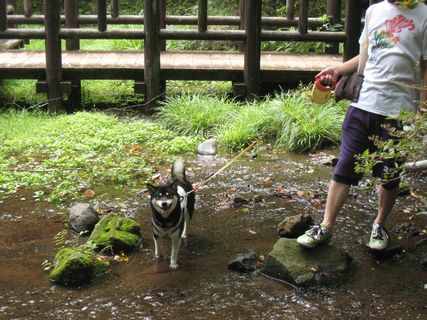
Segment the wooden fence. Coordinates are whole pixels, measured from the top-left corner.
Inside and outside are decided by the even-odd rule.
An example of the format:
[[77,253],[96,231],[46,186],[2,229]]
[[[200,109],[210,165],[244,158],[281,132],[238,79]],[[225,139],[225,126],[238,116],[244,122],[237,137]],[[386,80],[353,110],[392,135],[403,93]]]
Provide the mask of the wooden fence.
[[[300,0],[297,9],[294,0],[286,0],[286,17],[261,17],[262,0],[240,0],[239,16],[208,16],[208,0],[198,0],[198,16],[166,16],[166,0],[144,0],[143,15],[120,15],[119,0],[97,0],[97,15],[87,15],[79,14],[79,0],[65,0],[63,9],[59,0],[44,0],[44,15],[33,15],[31,0],[17,1],[0,0],[0,39],[44,39],[46,64],[45,85],[49,102],[49,110],[56,112],[63,110],[63,92],[69,92],[71,100],[78,104],[80,100],[80,78],[63,79],[61,39],[66,39],[66,51],[80,50],[79,39],[139,39],[144,42],[144,65],[142,86],[147,104],[146,109],[149,113],[155,104],[156,99],[162,92],[165,78],[161,76],[160,55],[165,49],[165,43],[169,40],[221,40],[240,42],[244,57],[243,82],[238,85],[248,99],[259,94],[260,86],[260,58],[262,41],[319,41],[334,44],[328,49],[328,53],[338,53],[338,43],[344,43],[343,59],[347,60],[358,53],[358,40],[361,28],[361,1],[345,0],[345,18],[341,17],[341,0],[327,0],[327,13],[331,23],[345,23],[344,31],[309,31],[323,25],[322,19],[308,17],[309,0]],[[132,28],[108,29],[111,24],[120,24],[143,25],[144,28]],[[170,25],[197,25],[197,29],[189,30],[166,29]],[[236,26],[234,30],[208,30],[209,25]],[[29,25],[44,24],[44,29],[30,28],[19,28],[22,24]],[[12,4],[16,11],[24,14],[6,14]],[[294,27],[296,31],[284,31],[280,29]]]

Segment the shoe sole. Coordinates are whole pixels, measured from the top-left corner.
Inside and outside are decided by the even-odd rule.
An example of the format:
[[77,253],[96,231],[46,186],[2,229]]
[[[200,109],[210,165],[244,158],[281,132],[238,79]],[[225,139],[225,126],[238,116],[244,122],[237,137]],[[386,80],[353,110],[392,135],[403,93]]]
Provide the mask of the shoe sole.
[[389,245],[378,247],[372,246],[368,244],[368,247],[372,250],[376,250],[378,251],[386,249],[388,246]]
[[309,244],[305,242],[299,241],[297,238],[297,243],[306,248],[313,248],[319,245],[323,244],[327,244],[332,240],[332,236],[320,242],[316,243]]

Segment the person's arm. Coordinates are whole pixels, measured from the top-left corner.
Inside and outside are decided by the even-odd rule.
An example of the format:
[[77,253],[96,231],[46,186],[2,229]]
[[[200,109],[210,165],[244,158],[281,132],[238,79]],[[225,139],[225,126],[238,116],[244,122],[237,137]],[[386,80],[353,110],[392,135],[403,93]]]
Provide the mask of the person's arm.
[[327,84],[332,84],[336,83],[339,77],[340,76],[344,74],[349,74],[354,72],[357,71],[358,66],[359,62],[359,54],[351,59],[337,66],[325,68],[320,73],[316,75],[316,78],[321,77],[322,77],[322,82],[326,83]]
[[423,113],[427,112],[427,60],[423,60],[423,75],[421,83],[420,102],[419,108],[420,112],[424,112]]

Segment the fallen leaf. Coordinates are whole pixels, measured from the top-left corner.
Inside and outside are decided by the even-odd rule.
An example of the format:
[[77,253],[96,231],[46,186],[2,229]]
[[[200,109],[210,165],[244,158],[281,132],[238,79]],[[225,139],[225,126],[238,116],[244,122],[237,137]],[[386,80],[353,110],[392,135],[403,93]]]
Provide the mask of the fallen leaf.
[[258,233],[256,231],[250,230],[249,229],[249,233],[253,235],[256,235]]
[[243,207],[242,212],[246,214],[249,213],[249,208],[244,208]]
[[91,189],[87,189],[84,193],[84,195],[88,198],[92,198],[96,195],[94,191]]
[[133,145],[135,146],[132,146],[127,150],[131,153],[141,150],[141,146],[137,145]]
[[300,196],[301,197],[305,195],[305,192],[303,191],[298,191],[296,192],[297,196]]

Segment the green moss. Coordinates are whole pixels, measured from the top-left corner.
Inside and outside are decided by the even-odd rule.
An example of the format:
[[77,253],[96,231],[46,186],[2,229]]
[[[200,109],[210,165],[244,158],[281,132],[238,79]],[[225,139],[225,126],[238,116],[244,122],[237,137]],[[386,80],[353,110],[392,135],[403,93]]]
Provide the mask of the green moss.
[[62,248],[56,255],[54,261],[54,268],[50,273],[50,279],[56,283],[67,285],[80,285],[89,283],[92,279],[94,277],[103,273],[107,270],[108,265],[105,261],[98,260],[92,252],[78,248]]
[[140,224],[136,221],[132,219],[115,215],[111,215],[102,219],[101,219],[95,227],[88,241],[94,243],[97,250],[101,250],[105,248],[111,248],[112,252],[117,252],[123,251],[128,252],[136,249],[140,242],[142,237],[140,231]]

